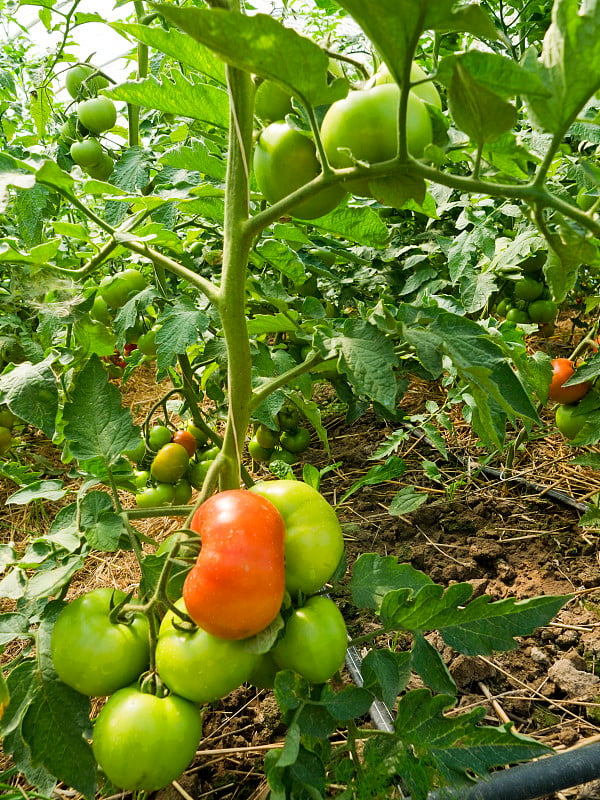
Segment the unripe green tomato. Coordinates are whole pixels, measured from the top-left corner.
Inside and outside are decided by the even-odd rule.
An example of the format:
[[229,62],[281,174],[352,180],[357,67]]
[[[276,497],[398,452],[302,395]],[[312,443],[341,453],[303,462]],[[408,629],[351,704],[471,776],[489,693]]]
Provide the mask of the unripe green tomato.
[[66,74],[65,83],[66,89],[73,99],[77,99],[80,94],[94,95],[104,88],[108,87],[108,82],[106,78],[100,75],[88,79],[96,70],[92,66],[80,64],[70,68]]
[[568,439],[572,439],[576,437],[587,421],[587,415],[576,415],[578,404],[559,404],[556,409],[555,418],[556,425],[559,431]]
[[150,479],[150,474],[149,470],[134,470],[134,482],[135,486],[139,489],[145,488],[147,484]]
[[537,300],[532,302],[528,305],[527,312],[531,320],[536,323],[543,324],[553,322],[556,316],[558,308],[557,304],[550,300]]
[[129,289],[125,280],[118,274],[105,276],[100,282],[98,292],[99,296],[104,300],[109,308],[114,309],[122,307],[126,303],[129,298]]
[[215,445],[211,445],[206,447],[199,449],[197,453],[197,459],[200,461],[206,460],[211,461],[215,459],[220,452],[220,448]]
[[[253,163],[257,183],[261,192],[270,204],[275,203],[316,178],[322,171],[317,155],[316,147],[312,139],[290,126],[285,122],[281,121],[272,123],[262,131],[255,147]],[[325,189],[318,194],[294,206],[289,212],[294,216],[301,219],[313,219],[329,213],[342,201],[347,193],[338,184]]]
[[539,298],[544,293],[544,284],[529,276],[525,276],[515,283],[514,294],[517,299],[531,302]]
[[107,326],[112,323],[112,317],[107,302],[101,295],[97,294],[89,312],[90,316],[95,320],[102,323]]
[[[426,80],[428,77],[427,73],[414,61],[411,66],[410,77],[411,84],[420,81],[427,81],[411,87],[411,91],[424,102],[429,103],[441,110],[442,104],[439,93],[432,81]],[[394,83],[395,81],[386,64],[382,63],[377,72],[373,76],[372,81],[372,85],[379,85],[387,83]]]
[[266,122],[272,122],[282,120],[292,111],[292,97],[290,93],[272,81],[265,80],[258,86],[255,97],[255,113],[258,118]]
[[343,665],[348,644],[347,630],[343,616],[334,601],[322,595],[316,595],[309,598],[303,606],[295,610],[286,622],[284,634],[271,651],[273,659],[279,668],[293,670],[312,683],[323,683],[330,679]]
[[141,691],[137,686],[128,686],[113,694],[101,709],[95,722],[92,747],[94,756],[99,766],[113,785],[128,792],[141,793],[145,796],[167,786],[181,775],[194,758],[202,733],[202,722],[198,708],[192,703],[173,694],[162,697]]
[[137,342],[139,351],[147,356],[153,357],[157,355],[156,331],[152,329],[151,330],[140,335]]
[[157,451],[172,440],[172,431],[164,425],[155,425],[150,429],[148,437],[148,445],[153,451]]
[[166,483],[173,484],[183,477],[189,465],[189,456],[186,448],[179,444],[175,443],[168,443],[161,448],[156,454],[151,464],[150,469],[152,477],[160,483]]
[[202,487],[207,473],[213,462],[213,460],[209,459],[205,460],[190,462],[186,475],[188,481],[195,489],[200,490]]
[[107,181],[114,170],[114,162],[111,156],[107,153],[103,153],[99,162],[91,166],[85,168],[87,174],[93,179],[103,181]]
[[304,452],[309,447],[311,438],[310,432],[305,427],[299,427],[294,431],[284,431],[281,435],[281,447],[290,452],[296,454]]
[[296,464],[298,460],[297,454],[290,451],[280,446],[276,446],[272,451],[271,455],[269,459],[269,464],[278,461],[282,461],[287,464],[292,465]]
[[515,308],[512,308],[507,312],[506,317],[507,320],[516,324],[526,324],[531,322],[529,315],[527,311]]
[[173,485],[173,499],[172,501],[173,505],[185,505],[190,501],[192,494],[192,487],[188,481],[183,478]]
[[[169,610],[161,623],[156,650],[156,665],[160,677],[173,693],[198,704],[213,702],[225,696],[246,682],[259,660],[259,656],[249,651],[242,640],[223,639],[212,635],[200,628],[189,631],[179,630],[172,623],[178,618]],[[185,605],[181,599],[175,605],[186,614]]]
[[208,435],[199,427],[195,425],[191,422],[186,425],[186,429],[193,435],[196,440],[197,446],[200,447],[206,445],[208,441]]
[[77,136],[76,117],[71,116],[59,126],[58,133],[64,144],[69,145],[77,140]]
[[2,407],[4,408],[0,408],[0,426],[11,429],[19,420],[7,407]]
[[82,167],[90,167],[99,163],[104,153],[102,146],[98,140],[89,136],[88,138],[73,143],[70,148],[70,153],[71,157],[75,163]]
[[[398,141],[398,112],[400,97],[400,88],[394,83],[376,86],[367,90],[352,91],[344,98],[333,103],[326,113],[321,126],[321,134],[326,154],[333,167],[352,167],[356,161],[375,163],[392,159],[397,155]],[[410,154],[416,158],[422,157],[425,149],[433,140],[433,130],[430,116],[424,103],[411,90],[408,97],[407,122],[407,143]],[[367,179],[349,183],[350,190],[360,196],[372,196]]]
[[266,448],[262,447],[255,436],[250,439],[248,446],[248,452],[252,459],[259,462],[268,462],[270,459],[273,451],[272,448]]
[[588,190],[587,188],[583,187],[578,192],[576,200],[577,204],[581,209],[586,211],[590,209],[598,200],[598,194],[591,194],[592,190]]
[[12,437],[11,431],[8,427],[0,426],[0,455],[4,455],[10,448]]
[[144,489],[140,493],[136,494],[135,499],[137,507],[143,509],[168,506],[172,504],[174,495],[174,487],[169,483],[158,483],[157,485],[148,487]]
[[508,312],[512,307],[512,303],[510,299],[505,297],[501,299],[498,303],[496,307],[496,313],[500,316],[505,317]]
[[279,432],[271,429],[264,424],[260,424],[256,430],[255,435],[256,440],[261,447],[266,449],[270,449],[276,446],[279,441]]
[[98,96],[79,103],[77,109],[78,120],[83,127],[92,133],[99,134],[114,127],[117,117],[117,113],[116,108],[112,100],[104,96]]

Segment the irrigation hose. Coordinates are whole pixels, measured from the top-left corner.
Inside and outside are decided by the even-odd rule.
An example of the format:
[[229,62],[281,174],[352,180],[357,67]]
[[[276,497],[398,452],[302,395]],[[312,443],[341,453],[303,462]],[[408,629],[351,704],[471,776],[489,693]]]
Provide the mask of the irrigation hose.
[[[498,771],[478,780],[471,786],[458,789],[446,788],[429,793],[426,800],[535,800],[562,790],[600,779],[600,743],[595,743]],[[533,492],[581,512],[588,510],[588,504],[578,501],[561,491],[538,484],[517,476],[506,475],[502,470],[481,465],[478,470],[482,474],[494,479],[523,486]],[[376,699],[371,706],[369,712],[372,722],[378,730],[389,733],[394,732],[394,717],[385,703]],[[363,685],[361,670],[362,660],[356,648],[350,645],[346,655],[346,666],[355,684],[359,687]],[[463,463],[462,457],[454,455],[458,462]],[[400,796],[408,800],[412,799],[403,795],[399,786]],[[419,437],[428,443],[427,437]]]

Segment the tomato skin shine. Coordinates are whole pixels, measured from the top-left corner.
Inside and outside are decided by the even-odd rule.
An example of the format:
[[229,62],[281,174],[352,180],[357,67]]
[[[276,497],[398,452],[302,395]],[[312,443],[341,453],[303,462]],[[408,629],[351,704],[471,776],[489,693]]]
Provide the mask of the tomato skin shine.
[[283,519],[272,503],[246,490],[227,490],[214,495],[201,505],[192,519],[190,527],[201,536],[202,546],[196,564],[188,574],[183,587],[183,596],[188,614],[200,628],[214,635],[227,639],[241,639],[255,635],[268,626],[278,614],[285,591],[284,541],[285,531]]
[[[321,134],[325,151],[332,166],[340,168],[353,166],[356,160],[371,164],[396,158],[398,143],[398,111],[401,89],[394,83],[378,85],[369,89],[350,92],[346,97],[333,103],[325,114],[321,128]],[[426,146],[433,141],[433,131],[430,117],[425,104],[411,91],[408,97],[407,120],[407,144],[410,155],[416,158],[422,157]],[[350,182],[349,187],[356,194],[370,196],[368,181],[360,180]]]
[[[280,121],[271,124],[263,130],[257,142],[254,153],[254,170],[259,189],[269,203],[273,204],[316,178],[322,171],[312,139],[292,128],[285,122]],[[345,197],[346,191],[337,184],[325,189],[318,194],[294,206],[289,212],[294,216],[301,219],[312,219],[325,215],[334,209]]]

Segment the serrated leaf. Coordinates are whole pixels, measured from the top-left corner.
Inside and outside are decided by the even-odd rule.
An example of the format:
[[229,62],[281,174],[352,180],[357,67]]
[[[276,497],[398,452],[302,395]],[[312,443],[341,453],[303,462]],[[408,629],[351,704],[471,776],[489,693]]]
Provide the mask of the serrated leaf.
[[157,366],[159,370],[165,369],[171,364],[174,354],[181,354],[186,352],[187,348],[196,343],[198,339],[208,328],[210,322],[206,313],[195,306],[192,300],[182,295],[171,307],[166,315],[160,318],[161,326],[156,335],[157,355]]
[[350,496],[364,486],[371,485],[375,485],[398,478],[406,471],[407,465],[402,459],[397,456],[391,456],[386,459],[385,464],[378,464],[370,468],[368,472],[352,484],[339,501],[339,504],[343,504]]
[[544,38],[541,57],[533,46],[524,54],[523,63],[528,70],[536,73],[552,94],[550,98],[526,97],[528,109],[536,126],[551,133],[564,133],[590,98],[600,89],[600,6],[595,2],[580,3],[576,0],[555,0],[552,9],[552,20]]
[[56,417],[58,409],[58,393],[56,377],[49,363],[45,362],[40,362],[36,364],[26,362],[19,365],[10,372],[0,376],[0,393],[2,399],[17,416],[26,422],[40,429],[51,439],[54,434]]
[[211,153],[205,143],[199,140],[192,140],[191,144],[182,145],[167,151],[160,159],[159,163],[178,169],[183,169],[187,171],[195,171],[219,180],[224,180],[226,168],[225,161]]
[[436,80],[450,87],[452,82],[455,65],[459,63],[479,85],[504,98],[525,95],[548,97],[551,93],[541,80],[539,75],[527,69],[510,58],[494,53],[472,49],[466,52],[452,54],[442,59],[436,72]]
[[451,695],[456,695],[457,687],[439,651],[428,642],[421,632],[415,632],[411,656],[411,667],[421,678],[426,686],[436,693]]
[[178,70],[173,70],[160,81],[152,75],[142,80],[125,82],[105,93],[114,100],[120,100],[140,106],[195,119],[227,129],[229,118],[229,102],[227,92],[214,85],[195,81],[185,76]]
[[135,23],[113,23],[112,27],[119,32],[132,37],[161,52],[171,56],[177,61],[203,73],[225,86],[225,72],[223,64],[212,52],[190,37],[173,28],[168,29]]
[[111,499],[106,493],[94,491],[87,494],[81,504],[79,525],[90,547],[95,550],[107,552],[114,552],[118,549],[121,536],[126,535],[126,528],[123,520],[120,515],[114,512]]
[[49,83],[47,85],[35,88],[29,92],[29,109],[34,122],[39,139],[44,139],[48,129],[49,122],[52,118],[52,107],[53,95]]
[[304,102],[313,106],[329,104],[345,96],[349,86],[345,79],[336,79],[329,84],[327,76],[329,61],[326,52],[310,39],[283,25],[274,18],[265,14],[245,15],[232,13],[228,10],[219,8],[205,9],[186,9],[165,5],[156,6],[164,17],[217,54],[227,63],[275,82],[289,89]]
[[388,592],[400,589],[406,590],[409,596],[424,586],[433,584],[432,580],[425,574],[415,569],[409,564],[399,564],[396,556],[387,556],[383,557],[376,554],[361,554],[354,564],[350,585],[353,601],[357,607],[364,608],[379,609],[383,599]]
[[370,650],[363,659],[360,670],[363,680],[363,686],[371,692],[389,708],[393,708],[399,695],[406,687],[411,675],[411,652],[393,652],[387,649]]
[[407,486],[396,493],[392,499],[388,510],[391,516],[401,516],[413,512],[427,502],[428,496],[426,492],[417,492],[414,486]]
[[371,693],[364,689],[358,687],[348,686],[340,691],[325,697],[322,701],[323,705],[334,720],[350,720],[362,716],[368,712],[373,700]]
[[473,142],[480,146],[495,139],[515,126],[517,119],[517,113],[515,107],[505,101],[498,95],[476,82],[460,62],[456,62],[450,87],[448,91],[448,106],[452,117],[458,128],[466,133]]
[[41,480],[30,483],[24,488],[14,493],[7,498],[6,503],[11,504],[23,505],[38,499],[43,499],[55,501],[59,500],[67,494],[69,490],[65,488],[62,481],[58,480]]
[[267,333],[282,332],[289,332],[297,330],[297,325],[281,312],[273,315],[256,315],[247,322],[249,336],[262,335]]
[[80,460],[89,460],[95,458],[102,458],[109,464],[114,463],[125,450],[135,447],[139,440],[139,428],[134,425],[130,410],[122,407],[120,391],[108,381],[107,374],[97,357],[93,356],[82,371],[76,377],[70,397],[63,410],[63,416],[65,423],[65,437],[69,444],[71,455]]
[[295,251],[279,240],[271,238],[265,238],[258,243],[256,250],[261,256],[284,275],[289,278],[295,283],[299,283],[306,278],[306,271],[303,263],[300,259]]
[[389,230],[377,212],[369,207],[339,206],[328,214],[311,221],[312,225],[320,229],[342,237],[349,241],[367,247],[384,248],[389,240]]
[[86,316],[76,320],[73,326],[73,334],[81,353],[82,357],[86,358],[93,354],[100,356],[109,356],[113,355],[117,339],[114,333],[102,323],[94,320]]

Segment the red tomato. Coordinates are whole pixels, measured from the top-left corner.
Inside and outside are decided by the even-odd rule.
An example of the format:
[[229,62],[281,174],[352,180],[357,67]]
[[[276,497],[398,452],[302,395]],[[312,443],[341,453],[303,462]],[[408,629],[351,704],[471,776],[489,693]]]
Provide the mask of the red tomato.
[[227,639],[241,639],[255,635],[268,626],[278,614],[285,590],[284,544],[285,530],[283,519],[273,504],[262,497],[244,490],[229,490],[211,496],[196,512],[189,527],[201,536],[202,546],[196,564],[186,577],[183,589],[183,596],[187,611],[197,625],[212,634]]
[[575,374],[575,368],[573,362],[565,358],[557,358],[552,360],[552,364],[553,374],[549,389],[549,399],[559,403],[573,404],[577,402],[586,395],[592,384],[588,381],[574,385],[565,387],[564,384]]

